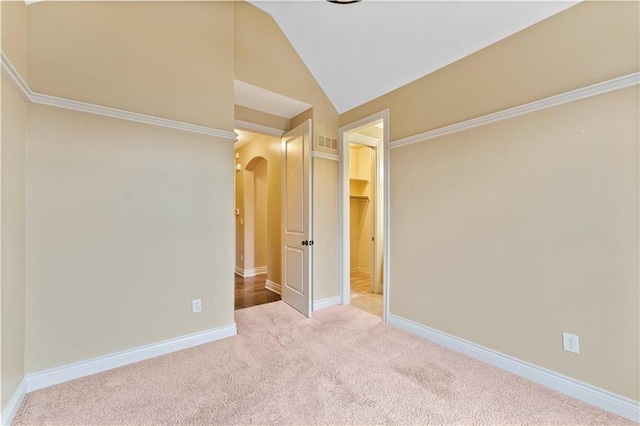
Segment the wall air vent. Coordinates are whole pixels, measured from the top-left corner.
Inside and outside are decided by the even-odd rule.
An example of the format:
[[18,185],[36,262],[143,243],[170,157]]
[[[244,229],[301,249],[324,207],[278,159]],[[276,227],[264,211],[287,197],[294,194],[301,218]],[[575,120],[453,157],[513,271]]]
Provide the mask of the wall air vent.
[[334,154],[338,154],[338,143],[337,139],[328,136],[317,134],[316,139],[316,144],[315,148],[316,150],[330,153]]

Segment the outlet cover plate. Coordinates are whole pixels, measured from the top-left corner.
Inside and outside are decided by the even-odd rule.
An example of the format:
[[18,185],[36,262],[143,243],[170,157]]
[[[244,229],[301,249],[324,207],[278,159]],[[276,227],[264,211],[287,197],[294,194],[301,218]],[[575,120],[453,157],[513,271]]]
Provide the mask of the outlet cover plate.
[[192,313],[197,313],[201,312],[202,307],[201,304],[201,299],[194,299],[196,300],[192,300]]
[[579,336],[575,335],[569,333],[563,332],[563,349],[566,351],[578,354],[580,353],[579,342]]

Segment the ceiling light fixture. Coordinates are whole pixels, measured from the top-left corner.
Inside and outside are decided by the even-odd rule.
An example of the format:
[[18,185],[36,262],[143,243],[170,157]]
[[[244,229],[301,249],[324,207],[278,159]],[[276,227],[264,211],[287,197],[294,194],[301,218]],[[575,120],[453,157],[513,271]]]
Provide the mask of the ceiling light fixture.
[[326,0],[331,3],[342,4],[350,4],[358,2],[362,0]]

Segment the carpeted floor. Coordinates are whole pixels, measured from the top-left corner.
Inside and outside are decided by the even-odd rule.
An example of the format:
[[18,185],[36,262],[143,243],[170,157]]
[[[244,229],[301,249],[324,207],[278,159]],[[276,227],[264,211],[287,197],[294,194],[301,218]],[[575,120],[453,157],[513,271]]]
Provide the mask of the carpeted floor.
[[14,422],[18,425],[57,424],[110,425],[119,424],[474,424],[633,424],[621,418],[493,367],[383,324],[378,317],[349,306],[337,306],[316,312],[313,319],[307,319],[281,301],[235,311],[239,335],[231,338],[123,367],[28,394]]

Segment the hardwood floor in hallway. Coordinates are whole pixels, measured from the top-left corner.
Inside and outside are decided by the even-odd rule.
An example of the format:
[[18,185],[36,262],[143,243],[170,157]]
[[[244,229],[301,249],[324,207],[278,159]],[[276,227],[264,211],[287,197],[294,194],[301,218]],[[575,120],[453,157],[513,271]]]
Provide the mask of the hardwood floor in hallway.
[[262,274],[251,277],[244,278],[237,274],[235,276],[235,310],[263,304],[281,300],[280,295],[270,290],[265,287],[266,278],[267,274]]

